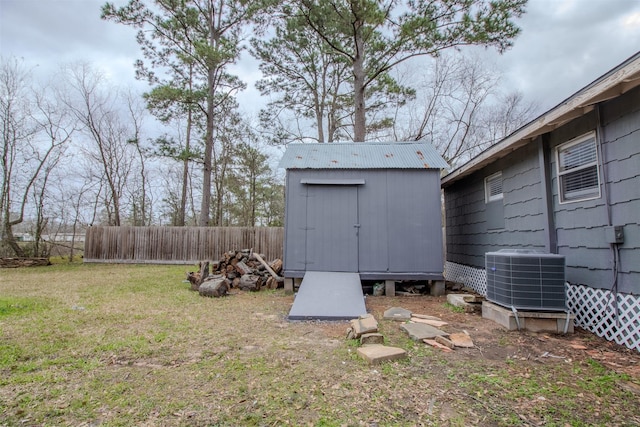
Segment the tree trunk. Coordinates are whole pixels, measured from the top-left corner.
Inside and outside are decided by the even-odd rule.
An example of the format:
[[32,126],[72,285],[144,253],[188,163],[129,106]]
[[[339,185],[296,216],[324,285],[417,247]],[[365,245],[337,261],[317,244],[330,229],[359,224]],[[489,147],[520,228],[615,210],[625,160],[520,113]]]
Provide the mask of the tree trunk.
[[354,92],[354,142],[364,142],[366,135],[365,97],[364,45],[361,32],[362,21],[358,20],[354,23],[355,31],[355,41],[356,47],[355,56],[353,60]]
[[[186,218],[186,206],[188,186],[189,172],[190,148],[192,125],[192,114],[191,105],[188,105],[185,145],[185,155],[183,161],[183,172],[182,181],[181,198],[176,225],[179,226],[185,226]],[[191,63],[189,66],[189,79],[188,83],[190,93],[192,90],[193,66]]]
[[[10,247],[11,249],[17,257],[25,257],[24,250],[18,245],[13,232],[11,223],[7,221],[4,228],[3,233],[3,243]],[[8,211],[5,216],[8,218]]]
[[213,141],[213,125],[214,103],[214,98],[212,93],[213,89],[213,78],[214,70],[209,71],[209,92],[207,99],[207,120],[206,127],[205,146],[203,164],[203,179],[202,198],[199,222],[199,226],[209,226],[210,220],[211,190],[212,159]]
[[[202,199],[199,222],[199,226],[210,226],[211,188],[212,158],[214,141],[213,139],[214,123],[215,81],[216,65],[211,58],[206,60],[208,69],[207,78],[207,110],[205,143],[205,147],[203,163],[203,178]],[[218,32],[215,25],[215,11],[211,3],[208,10],[209,14],[209,41],[210,47],[215,47],[217,43],[217,36]]]

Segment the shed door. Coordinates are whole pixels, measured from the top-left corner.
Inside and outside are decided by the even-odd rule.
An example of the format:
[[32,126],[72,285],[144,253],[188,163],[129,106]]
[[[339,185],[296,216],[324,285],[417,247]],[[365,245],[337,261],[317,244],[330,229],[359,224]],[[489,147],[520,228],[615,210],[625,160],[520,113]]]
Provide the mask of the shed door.
[[348,185],[307,185],[307,222],[306,245],[306,271],[358,272],[358,236],[357,187]]

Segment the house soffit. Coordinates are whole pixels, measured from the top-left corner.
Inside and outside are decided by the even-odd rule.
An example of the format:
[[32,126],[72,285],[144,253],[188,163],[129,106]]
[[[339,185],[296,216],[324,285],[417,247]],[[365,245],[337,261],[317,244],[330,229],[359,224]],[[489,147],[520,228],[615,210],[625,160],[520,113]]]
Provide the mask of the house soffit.
[[614,69],[547,112],[491,147],[480,155],[442,178],[442,187],[446,187],[472,173],[530,143],[539,136],[552,131],[575,119],[585,115],[594,110],[596,104],[618,97],[640,85],[640,52],[627,61]]

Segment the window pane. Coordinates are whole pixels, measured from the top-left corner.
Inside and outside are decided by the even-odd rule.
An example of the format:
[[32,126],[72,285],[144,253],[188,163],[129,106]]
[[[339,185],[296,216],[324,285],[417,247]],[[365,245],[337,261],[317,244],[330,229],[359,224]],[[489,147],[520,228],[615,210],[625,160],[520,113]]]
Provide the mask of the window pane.
[[567,173],[561,176],[561,186],[564,200],[570,200],[578,198],[582,198],[598,194],[598,181],[597,166],[594,166],[573,172]]
[[581,143],[562,150],[559,153],[560,171],[563,172],[591,163],[596,162],[596,152],[595,139],[590,139]]

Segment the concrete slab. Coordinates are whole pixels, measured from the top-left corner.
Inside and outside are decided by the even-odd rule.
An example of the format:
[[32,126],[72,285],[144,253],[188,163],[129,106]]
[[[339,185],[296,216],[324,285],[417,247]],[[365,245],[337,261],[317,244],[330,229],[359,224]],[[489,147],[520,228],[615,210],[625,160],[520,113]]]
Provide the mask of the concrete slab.
[[319,272],[307,271],[303,279],[288,317],[289,320],[350,320],[366,314],[365,302],[359,273],[329,272]]
[[432,339],[438,336],[448,336],[447,333],[427,324],[417,323],[406,323],[408,324],[403,324],[399,327],[403,330],[414,340],[418,341],[422,341],[425,339]]
[[411,319],[412,312],[403,308],[399,307],[393,307],[386,310],[383,315],[383,319],[388,320],[403,321],[407,321]]
[[404,349],[376,344],[371,345],[366,345],[358,348],[357,350],[358,354],[371,364],[378,364],[384,361],[402,359],[407,357],[407,353]]
[[485,300],[482,304],[482,317],[493,321],[501,325],[509,330],[526,330],[534,332],[543,332],[566,333],[573,333],[575,315],[561,312],[517,311],[517,318],[513,310],[501,306]]

